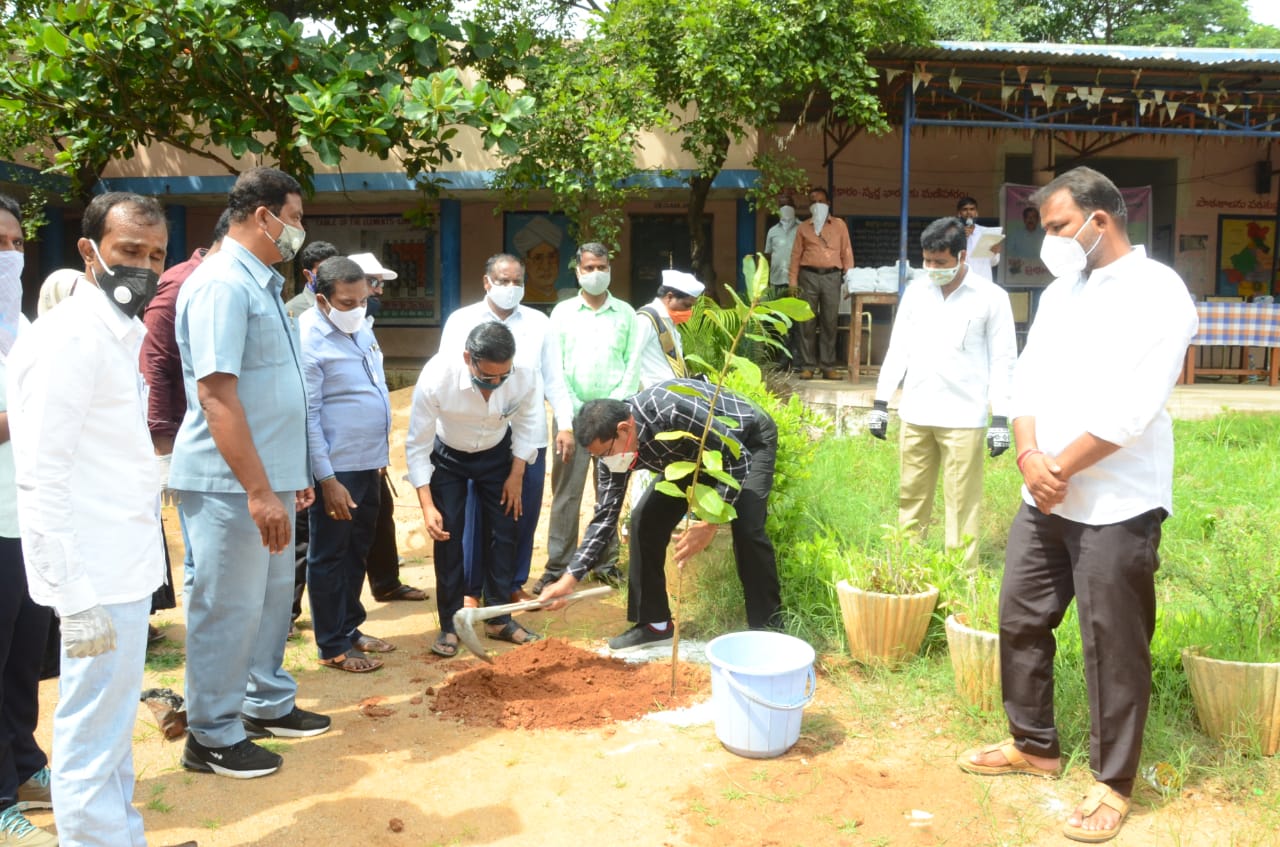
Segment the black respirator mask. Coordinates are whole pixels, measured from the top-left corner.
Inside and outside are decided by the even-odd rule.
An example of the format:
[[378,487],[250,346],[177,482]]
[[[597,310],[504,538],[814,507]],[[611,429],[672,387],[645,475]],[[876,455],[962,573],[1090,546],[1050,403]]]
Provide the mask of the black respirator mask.
[[126,318],[134,318],[141,314],[146,305],[155,294],[158,285],[159,277],[152,269],[123,265],[107,266],[100,253],[97,243],[90,238],[90,243],[99,262],[106,270],[106,275],[100,277],[93,268],[94,280],[110,301]]

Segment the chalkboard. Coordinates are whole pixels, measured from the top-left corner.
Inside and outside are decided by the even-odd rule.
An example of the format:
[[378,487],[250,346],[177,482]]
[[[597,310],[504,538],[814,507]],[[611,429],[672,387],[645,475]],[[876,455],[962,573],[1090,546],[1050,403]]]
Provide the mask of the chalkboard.
[[[845,216],[844,220],[848,226],[856,267],[878,267],[895,265],[899,257],[900,231],[900,219],[896,216]],[[921,232],[936,218],[928,217],[908,217],[908,262],[913,267],[922,267],[922,258],[920,243]]]

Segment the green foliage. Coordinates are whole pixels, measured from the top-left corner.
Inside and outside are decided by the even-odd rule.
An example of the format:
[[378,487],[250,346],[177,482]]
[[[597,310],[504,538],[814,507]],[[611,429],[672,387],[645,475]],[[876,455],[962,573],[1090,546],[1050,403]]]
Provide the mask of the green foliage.
[[[688,216],[693,269],[704,282],[713,280],[703,229],[705,203],[713,180],[724,166],[731,144],[747,138],[821,95],[830,99],[832,117],[881,131],[889,128],[875,95],[876,74],[864,58],[869,49],[924,40],[927,25],[917,0],[673,0],[617,0],[593,21],[585,38],[563,48],[545,49],[542,64],[524,76],[528,91],[537,98],[538,120],[532,122],[498,182],[519,203],[528,190],[552,190],[554,207],[568,214],[579,228],[615,244],[620,208],[637,184],[629,178],[641,172],[639,137],[646,130],[674,133],[693,162]],[[801,173],[782,151],[768,150],[753,166],[798,180]]]
[[244,4],[236,0],[108,0],[93,3],[49,3],[33,14],[7,20],[3,43],[10,60],[0,66],[0,102],[11,121],[44,141],[51,158],[42,165],[71,177],[75,193],[86,196],[109,160],[134,156],[137,147],[163,143],[212,161],[235,174],[246,156],[275,163],[309,187],[316,162],[338,166],[347,151],[359,151],[384,159],[396,155],[412,179],[429,172],[455,156],[451,142],[461,125],[479,130],[486,144],[511,151],[514,134],[533,102],[482,79],[467,85],[458,71],[493,53],[489,33],[477,25],[453,23],[443,7],[373,4],[351,13],[352,30],[305,31],[301,18],[291,18],[267,5]]
[[1199,47],[1270,48],[1280,47],[1280,29],[1252,22],[1246,0],[936,0],[928,5],[927,13],[938,39],[1149,45]]
[[870,548],[849,547],[840,566],[832,573],[832,581],[846,580],[852,585],[866,591],[890,594],[920,594],[939,582],[951,583],[962,562],[964,548],[942,552],[922,541],[917,522],[909,521],[903,524],[881,524],[880,544]]

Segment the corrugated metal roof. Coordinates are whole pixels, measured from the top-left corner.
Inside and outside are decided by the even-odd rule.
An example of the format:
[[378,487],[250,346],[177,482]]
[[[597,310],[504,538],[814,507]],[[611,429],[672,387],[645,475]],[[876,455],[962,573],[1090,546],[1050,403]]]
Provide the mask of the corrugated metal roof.
[[941,41],[929,46],[902,46],[875,52],[871,58],[929,61],[1006,62],[1012,64],[1050,64],[1058,66],[1085,66],[1140,67],[1145,69],[1206,70],[1225,72],[1274,71],[1280,64],[1280,50],[1269,49],[1198,48],[1146,46],[952,41]]

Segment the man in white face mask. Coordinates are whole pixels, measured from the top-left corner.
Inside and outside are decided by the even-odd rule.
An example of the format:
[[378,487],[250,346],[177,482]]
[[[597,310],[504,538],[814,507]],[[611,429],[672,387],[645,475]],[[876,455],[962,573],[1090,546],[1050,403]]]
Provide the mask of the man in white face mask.
[[889,346],[877,384],[873,411],[868,415],[867,426],[873,437],[886,438],[889,401],[901,382],[901,401],[899,523],[916,521],[923,532],[930,522],[938,477],[942,473],[946,514],[945,543],[948,548],[965,547],[967,563],[976,567],[983,481],[983,439],[993,458],[1008,449],[1010,437],[1007,421],[1010,383],[1016,352],[1015,329],[1008,293],[966,266],[964,224],[959,218],[943,218],[930,224],[920,236],[926,276],[908,284],[895,318]]
[[284,278],[272,265],[292,259],[305,239],[301,187],[295,179],[275,168],[258,167],[239,175],[228,197],[229,230],[218,253],[206,258],[185,282],[178,296],[174,331],[182,358],[188,410],[175,439],[169,485],[177,494],[194,562],[186,596],[188,669],[186,685],[189,732],[181,762],[189,770],[247,779],[273,773],[282,764],[282,756],[254,743],[248,738],[313,736],[328,730],[330,718],[296,708],[297,682],[282,668],[293,593],[293,531],[295,510],[309,507],[315,496],[306,442],[307,404],[296,324],[287,314],[281,295]]
[[799,288],[800,296],[808,302],[815,314],[815,319],[800,323],[799,377],[810,380],[819,365],[824,379],[836,379],[838,366],[836,340],[843,276],[854,267],[854,257],[847,227],[842,219],[830,216],[829,196],[824,188],[813,188],[809,194],[811,217],[797,228],[789,265],[789,287]]
[[[545,485],[548,423],[545,404],[550,405],[556,420],[564,422],[564,427],[555,436],[556,452],[561,453],[573,450],[572,432],[569,426],[574,408],[565,387],[557,350],[549,338],[550,320],[543,312],[521,304],[525,290],[525,267],[517,256],[501,253],[487,259],[483,281],[485,296],[481,301],[457,310],[450,315],[443,328],[439,350],[443,355],[457,357],[464,351],[467,336],[474,327],[486,322],[501,322],[511,331],[516,341],[515,365],[538,376],[542,399],[547,403],[538,402],[535,409],[540,434],[536,459],[526,468],[521,498],[522,508],[516,527],[516,568],[510,598],[514,602],[532,598],[523,588],[530,574],[534,537],[539,519]],[[484,536],[478,531],[481,517],[475,492],[469,487],[463,549],[467,602],[478,602],[486,576],[482,569]]]
[[[791,256],[799,223],[793,197],[790,193],[782,193],[776,198],[779,220],[766,233],[763,251],[770,263],[770,284],[774,298],[788,296]],[[786,353],[779,354],[779,362],[787,366],[799,358],[800,331],[798,323],[792,325],[788,333]]]
[[1058,177],[1033,195],[1046,233],[1041,255],[1056,279],[1043,293],[1014,376],[1011,412],[1024,500],[1009,533],[999,614],[1003,698],[1012,738],[962,755],[960,768],[981,775],[1018,773],[1052,777],[1060,773],[1062,752],[1054,718],[1053,679],[1054,631],[1075,597],[1090,685],[1090,764],[1097,782],[1067,819],[1063,834],[1078,841],[1099,842],[1115,836],[1125,820],[1137,772],[1151,689],[1151,642],[1156,618],[1154,581],[1162,523],[1172,509],[1173,431],[1166,404],[1199,321],[1191,298],[1179,275],[1129,243],[1125,202],[1113,182],[1095,170],[1081,166]]
[[[559,302],[551,314],[550,336],[574,414],[589,400],[607,398],[622,400],[638,390],[641,358],[635,312],[631,306],[610,294],[611,272],[607,247],[596,242],[580,246],[575,267],[580,288],[578,296]],[[582,494],[592,458],[574,447],[572,438],[564,440],[558,435],[552,463],[552,484],[553,498],[548,536],[548,558],[546,569],[534,587],[534,594],[563,575],[578,544]],[[598,578],[617,585],[621,580],[617,567],[617,542],[616,535],[594,565]],[[562,437],[573,425],[557,411],[557,425]]]
[[333,257],[319,264],[316,273],[316,308],[305,311],[299,319],[307,394],[307,426],[311,465],[318,487],[315,503],[308,510],[309,537],[306,580],[320,665],[357,673],[375,670],[383,664],[366,652],[390,652],[391,644],[360,631],[366,616],[358,593],[364,577],[366,556],[373,540],[380,506],[383,473],[388,464],[391,411],[380,348],[364,317],[369,293],[365,270],[352,259]]

